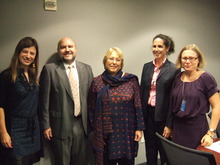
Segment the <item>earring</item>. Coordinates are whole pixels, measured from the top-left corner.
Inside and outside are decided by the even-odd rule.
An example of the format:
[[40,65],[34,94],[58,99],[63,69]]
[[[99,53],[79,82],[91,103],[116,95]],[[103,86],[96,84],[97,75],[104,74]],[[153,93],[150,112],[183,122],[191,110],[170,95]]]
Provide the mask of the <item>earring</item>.
[[35,63],[32,63],[32,67],[35,68]]

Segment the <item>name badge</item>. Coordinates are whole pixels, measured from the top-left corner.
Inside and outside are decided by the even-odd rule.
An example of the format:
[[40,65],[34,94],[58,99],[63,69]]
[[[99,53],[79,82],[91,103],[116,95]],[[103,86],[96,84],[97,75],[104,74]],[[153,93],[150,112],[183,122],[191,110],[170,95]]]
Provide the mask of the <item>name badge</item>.
[[184,99],[182,101],[180,110],[183,111],[185,110],[186,102]]

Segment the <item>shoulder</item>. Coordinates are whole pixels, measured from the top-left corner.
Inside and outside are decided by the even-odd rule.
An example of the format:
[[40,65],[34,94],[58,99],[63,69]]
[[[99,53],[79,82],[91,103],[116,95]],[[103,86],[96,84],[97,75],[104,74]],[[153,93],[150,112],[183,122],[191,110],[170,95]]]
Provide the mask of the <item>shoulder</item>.
[[102,78],[101,74],[93,78],[93,81],[100,81]]
[[216,83],[216,81],[212,74],[208,72],[203,72],[205,73],[201,74],[200,78],[203,80],[205,81],[203,82],[208,82],[208,83],[212,82]]
[[165,65],[167,65],[171,68],[173,68],[177,70],[177,68],[175,64],[167,59],[165,63]]
[[49,63],[44,65],[43,68],[43,70],[46,69],[48,70],[56,68],[60,65],[61,65],[61,62],[52,62],[54,63]]
[[10,69],[6,69],[0,73],[0,77],[3,78],[10,78],[12,73],[11,74],[11,70]]
[[149,71],[153,69],[151,68],[155,68],[154,67],[153,61],[146,63],[143,65],[142,74],[144,74]]
[[3,70],[0,74],[1,75],[7,75],[5,76],[10,75],[11,75],[11,70],[10,69],[7,69]]
[[76,65],[87,67],[91,68],[92,67],[88,64],[78,61],[76,61]]
[[153,64],[153,61],[151,61],[146,63],[145,63],[143,67],[155,66]]
[[77,69],[85,69],[90,72],[92,72],[92,69],[90,65],[79,61],[76,61],[76,65]]
[[128,77],[136,78],[138,76],[136,75],[131,73],[125,72],[123,72],[124,76],[130,76]]
[[204,87],[204,89],[206,92],[208,96],[208,98],[212,96],[214,93],[219,92],[219,90],[217,86],[217,83],[214,77],[208,72],[205,72],[199,77],[198,82],[199,83]]
[[181,72],[181,69],[176,67],[176,65],[172,62],[168,60],[167,59],[164,65],[164,69],[165,68],[170,72],[168,73],[175,76]]
[[0,84],[5,84],[10,85],[8,84],[12,83],[12,74],[10,69],[7,69],[3,71],[0,73]]
[[204,71],[203,74],[200,75],[203,77],[207,77],[214,78],[212,74],[210,72]]
[[138,81],[138,77],[134,74],[125,72],[124,73],[123,77],[127,78],[131,81]]

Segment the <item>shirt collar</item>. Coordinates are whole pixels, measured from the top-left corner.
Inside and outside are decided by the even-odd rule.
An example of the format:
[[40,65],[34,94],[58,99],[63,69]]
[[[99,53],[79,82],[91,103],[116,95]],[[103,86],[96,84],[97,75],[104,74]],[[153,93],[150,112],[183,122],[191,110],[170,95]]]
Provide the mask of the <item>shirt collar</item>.
[[[158,69],[162,67],[164,64],[167,58],[165,58],[161,65],[158,67]],[[155,62],[155,58],[153,61],[154,66],[156,67]]]
[[74,59],[74,62],[72,64],[68,64],[63,62],[64,66],[67,71],[68,67],[68,66],[72,65],[75,69],[76,67],[76,63]]

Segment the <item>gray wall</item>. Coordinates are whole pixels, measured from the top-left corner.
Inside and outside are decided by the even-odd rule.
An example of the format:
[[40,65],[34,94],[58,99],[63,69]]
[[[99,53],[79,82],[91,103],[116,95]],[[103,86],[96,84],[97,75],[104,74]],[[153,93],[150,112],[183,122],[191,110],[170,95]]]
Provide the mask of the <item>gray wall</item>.
[[[16,45],[20,39],[26,36],[31,36],[37,39],[40,47],[40,70],[46,62],[56,51],[57,42],[61,37],[68,36],[73,38],[77,44],[78,50],[77,59],[91,65],[95,76],[99,75],[103,70],[102,59],[104,54],[109,47],[117,46],[122,49],[125,57],[125,64],[124,71],[136,74],[140,79],[143,64],[153,59],[151,51],[151,43],[154,36],[159,33],[163,33],[172,36],[176,45],[176,51],[175,55],[171,55],[170,60],[174,62],[180,49],[187,44],[194,43],[198,45],[205,54],[207,61],[207,65],[204,70],[211,72],[214,76],[220,85],[219,66],[219,56],[220,42],[219,38],[220,18],[220,0],[136,0],[58,0],[58,9],[56,12],[52,11],[45,11],[43,7],[43,0],[19,0],[13,1],[5,0],[1,0],[0,7],[0,48],[1,52],[0,59],[0,71],[7,67],[10,61]],[[139,155],[136,161],[138,163],[145,161],[144,154],[145,154],[143,142],[141,143]],[[43,159],[40,164],[49,164]]]

